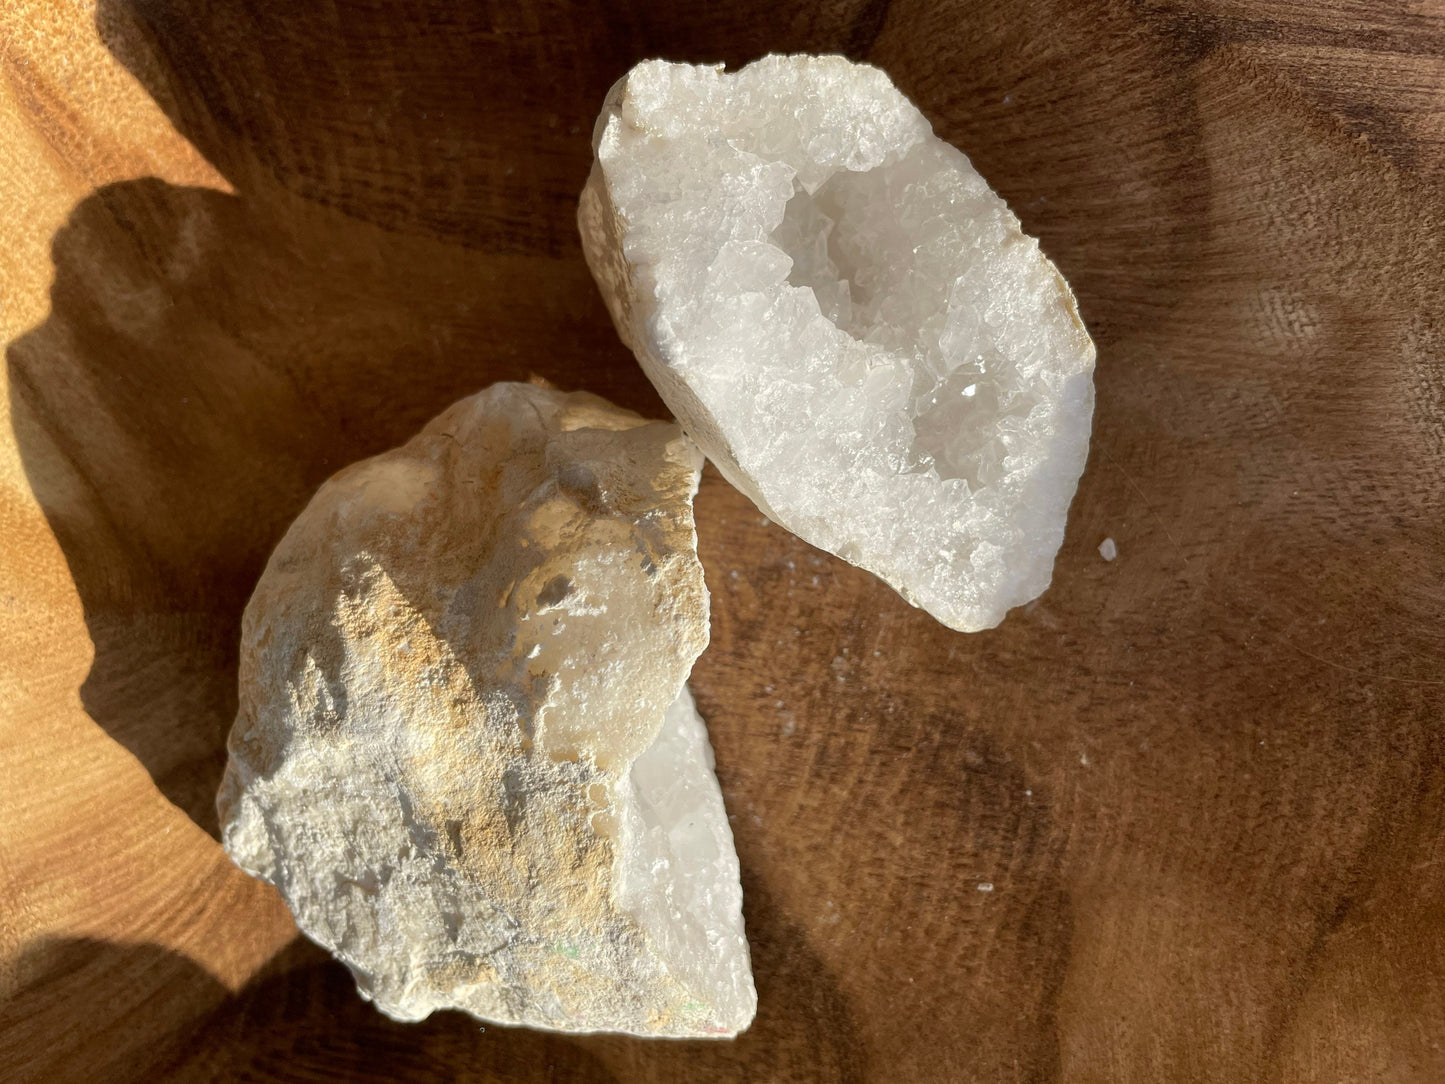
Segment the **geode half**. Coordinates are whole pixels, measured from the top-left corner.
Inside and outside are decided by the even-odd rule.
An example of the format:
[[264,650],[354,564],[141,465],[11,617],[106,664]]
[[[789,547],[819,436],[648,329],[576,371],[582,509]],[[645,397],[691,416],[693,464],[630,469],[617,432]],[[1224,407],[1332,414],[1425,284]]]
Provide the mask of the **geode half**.
[[692,507],[702,456],[674,423],[650,422],[591,396],[502,383],[451,407],[403,447],[352,466],[327,481],[279,543],[244,614],[239,706],[218,804],[226,850],[243,869],[276,885],[305,933],[350,967],[361,993],[394,1019],[415,1020],[449,1007],[492,1021],[571,1031],[607,1030],[666,1036],[731,1035],[748,1026],[756,1004],[742,922],[738,865],[707,738],[683,681],[708,639],[708,597],[696,553]]
[[650,61],[637,65],[609,94],[594,132],[596,160],[578,211],[584,250],[620,333],[681,423],[728,479],[774,520],[806,540],[878,575],[909,600],[958,630],[986,629],[1046,588],[1086,454],[1092,413],[1094,349],[1066,282],[961,152],[934,135],[927,121],[880,70],[839,57],[769,56],[738,70]]

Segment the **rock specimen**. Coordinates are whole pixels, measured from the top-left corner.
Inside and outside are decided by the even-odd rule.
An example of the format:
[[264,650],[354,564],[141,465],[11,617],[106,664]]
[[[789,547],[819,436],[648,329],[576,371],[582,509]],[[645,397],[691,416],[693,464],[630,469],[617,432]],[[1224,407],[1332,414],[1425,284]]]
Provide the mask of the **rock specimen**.
[[684,427],[725,475],[770,517],[810,542],[872,571],[952,628],[984,629],[1045,589],[1086,453],[1092,408],[1093,348],[1066,283],[960,151],[935,137],[928,123],[881,71],[837,57],[769,56],[736,72],[655,61],[639,64],[610,92],[594,132],[595,162],[578,214],[586,255],[619,331]]
[[278,545],[247,608],[243,624],[239,710],[218,802],[226,850],[243,869],[276,885],[305,933],[350,966],[362,994],[395,1019],[416,1020],[444,1007],[462,1009],[486,1020],[571,1031],[612,1030],[659,1036],[731,1035],[749,1025],[756,1002],[742,924],[738,866],[706,735],[683,682],[708,638],[708,597],[696,553],[692,508],[702,457],[675,424],[646,421],[590,395],[502,383],[451,407],[404,447],[347,468],[327,482]]

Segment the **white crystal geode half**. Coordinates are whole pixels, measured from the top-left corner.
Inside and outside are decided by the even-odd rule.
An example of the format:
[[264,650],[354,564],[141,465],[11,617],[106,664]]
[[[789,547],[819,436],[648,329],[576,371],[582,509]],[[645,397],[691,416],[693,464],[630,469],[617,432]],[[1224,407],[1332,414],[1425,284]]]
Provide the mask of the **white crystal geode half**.
[[244,613],[238,713],[218,803],[225,849],[244,870],[276,885],[303,931],[351,968],[360,991],[391,1017],[411,1021],[451,1007],[490,1021],[570,1031],[604,1030],[663,1036],[730,1036],[749,1025],[756,1003],[742,921],[739,869],[705,730],[683,682],[708,639],[708,597],[696,551],[692,507],[702,456],[674,423],[649,422],[591,395],[502,383],[451,407],[403,447],[351,466],[325,483],[278,545]]
[[877,574],[909,600],[958,630],[986,629],[1048,587],[1069,504],[1085,462],[1092,410],[1094,351],[1066,282],[959,150],[934,136],[927,121],[880,70],[839,57],[770,56],[737,70],[650,61],[637,65],[609,94],[594,132],[596,160],[578,211],[584,250],[620,333],[681,423],[728,479],[773,519],[807,541]]

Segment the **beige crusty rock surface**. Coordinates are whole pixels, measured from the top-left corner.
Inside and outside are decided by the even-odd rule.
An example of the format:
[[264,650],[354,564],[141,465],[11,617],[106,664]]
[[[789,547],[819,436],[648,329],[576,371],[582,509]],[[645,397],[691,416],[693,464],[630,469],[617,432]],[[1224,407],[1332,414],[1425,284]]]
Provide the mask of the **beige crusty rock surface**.
[[660,1036],[732,1035],[749,1025],[756,1003],[742,923],[738,866],[704,729],[683,682],[708,639],[708,597],[696,552],[692,507],[702,456],[675,424],[646,421],[591,395],[502,383],[452,406],[403,447],[352,466],[326,482],[274,552],[244,615],[239,704],[218,804],[226,850],[243,869],[278,886],[302,930],[350,967],[361,993],[394,1019],[417,1020],[438,1009],[462,1009],[488,1021],[571,1031],[609,1030]]

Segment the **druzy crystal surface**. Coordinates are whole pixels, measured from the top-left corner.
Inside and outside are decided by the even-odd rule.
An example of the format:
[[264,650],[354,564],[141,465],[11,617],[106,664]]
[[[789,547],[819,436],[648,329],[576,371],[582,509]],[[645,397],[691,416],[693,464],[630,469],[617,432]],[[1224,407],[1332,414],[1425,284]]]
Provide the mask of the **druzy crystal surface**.
[[1092,411],[1094,350],[1065,281],[961,152],[935,136],[926,120],[880,70],[837,57],[769,56],[737,71],[652,61],[637,65],[609,94],[594,133],[596,160],[578,211],[584,249],[617,327],[680,422],[725,475],[774,520],[814,544],[872,571],[951,628],[983,629],[1046,589],[1086,453]]
[[486,1020],[570,1031],[606,1030],[665,1036],[726,1036],[747,1027],[756,1003],[742,923],[738,865],[707,738],[684,681],[708,637],[708,597],[697,555],[692,508],[702,456],[675,424],[647,421],[595,397],[500,383],[450,408],[403,447],[352,466],[326,482],[278,545],[244,614],[238,714],[219,803],[225,849],[243,869],[276,885],[303,931],[349,966],[363,995],[397,1020],[418,1020],[438,1009],[462,1009]]

